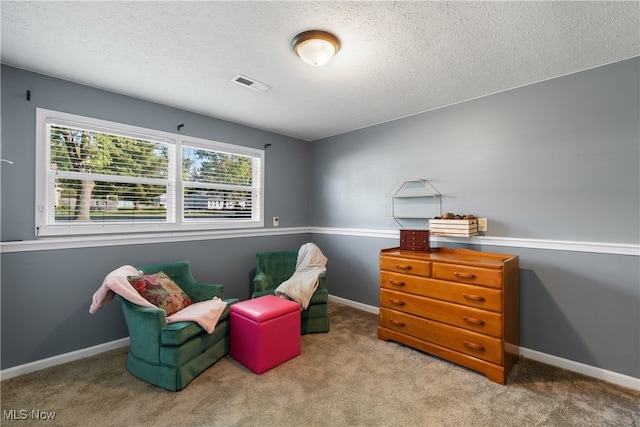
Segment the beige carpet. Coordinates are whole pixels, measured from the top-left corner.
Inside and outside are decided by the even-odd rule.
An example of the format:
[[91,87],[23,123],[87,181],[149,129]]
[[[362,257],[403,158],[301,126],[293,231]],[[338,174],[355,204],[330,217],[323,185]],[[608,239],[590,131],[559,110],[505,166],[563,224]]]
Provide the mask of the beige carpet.
[[[483,375],[406,347],[377,339],[377,316],[335,303],[330,303],[331,332],[325,334],[303,335],[301,355],[259,376],[253,373],[227,356],[199,376],[181,392],[169,392],[136,379],[125,370],[126,348],[3,381],[1,385],[2,426],[50,425],[55,426],[640,426],[640,392],[596,380],[529,360],[523,359],[514,367],[505,386],[492,383]],[[38,410],[45,419],[49,413],[56,413],[53,420],[38,420]]]

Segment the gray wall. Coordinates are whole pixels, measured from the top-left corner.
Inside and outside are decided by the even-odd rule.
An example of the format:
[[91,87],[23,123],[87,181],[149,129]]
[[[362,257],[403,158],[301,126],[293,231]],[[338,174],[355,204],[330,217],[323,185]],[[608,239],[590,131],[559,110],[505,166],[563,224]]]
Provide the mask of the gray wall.
[[[299,233],[201,241],[1,253],[2,369],[121,338],[127,335],[118,305],[112,303],[89,316],[89,300],[107,272],[123,263],[140,264],[176,259],[190,259],[198,280],[225,284],[226,296],[248,298],[255,251],[295,248],[308,240],[316,241],[328,258],[328,284],[331,294],[369,305],[378,306],[378,250],[397,245],[394,239],[368,236],[357,229],[398,229],[396,222],[386,216],[385,196],[399,178],[428,178],[444,195],[443,210],[488,217],[490,237],[639,245],[640,239],[639,60],[633,59],[311,143],[305,142],[3,66],[2,71],[2,157],[17,162],[12,166],[2,165],[1,202],[2,240],[33,240],[35,120],[35,106],[174,132],[177,124],[184,123],[183,134],[259,148],[270,142],[273,146],[266,153],[266,225],[269,229],[272,215],[281,217],[281,227],[314,226],[357,230],[349,235],[322,230],[314,234]],[[521,269],[521,342],[523,347],[639,378],[640,263],[638,256],[537,249],[533,240],[531,248],[467,245],[476,249],[520,255]],[[25,101],[26,89],[32,91],[32,102]]]
[[[639,58],[635,58],[384,124],[313,142],[311,157],[311,222],[313,226],[367,229],[394,229],[400,226],[385,214],[386,195],[400,178],[427,178],[443,195],[443,212],[471,213],[489,219],[488,237],[524,240],[530,248],[485,246],[478,249],[519,255],[521,268],[521,343],[523,347],[639,378],[640,374],[640,256],[576,252],[565,250],[545,250],[539,240],[626,244],[640,244],[640,75]],[[336,236],[325,234],[313,237],[330,259],[328,267],[331,294],[378,306],[378,249],[398,245],[395,240],[370,237]]]
[[398,180],[405,178],[425,178],[441,192],[444,212],[467,213],[489,218],[489,236],[624,243],[640,242],[639,97],[639,59],[629,60],[501,93],[312,143],[311,223],[317,226],[366,228],[390,228],[397,224],[385,215],[385,196]]
[[[190,260],[196,279],[206,282],[223,283],[227,297],[249,298],[250,273],[255,267],[255,253],[262,250],[295,249],[310,239],[309,234],[297,234],[175,243],[101,247],[99,241],[92,247],[37,251],[2,252],[0,263],[1,303],[1,365],[2,369],[81,349],[128,336],[118,304],[109,304],[92,316],[88,312],[91,298],[108,272],[124,264],[136,265],[181,259]],[[34,241],[35,135],[35,108],[40,107],[177,133],[177,125],[183,123],[182,134],[261,149],[266,144],[272,144],[265,154],[265,227],[271,229],[271,217],[280,216],[280,227],[308,226],[308,163],[310,147],[307,142],[215,119],[9,67],[1,66],[2,157],[14,161],[14,165],[1,164],[1,241]],[[31,101],[26,101],[26,90],[31,90]]]
[[296,249],[309,240],[309,235],[297,234],[289,236],[244,238],[153,244],[7,253],[2,253],[2,288],[1,313],[2,369],[128,337],[127,331],[118,301],[107,304],[91,315],[88,311],[92,296],[110,271],[124,264],[140,265],[177,260],[189,260],[195,279],[205,283],[220,283],[225,285],[225,297],[245,299],[250,298],[250,287],[255,268],[255,252]]
[[[308,226],[308,169],[309,143],[299,140],[128,97],[21,70],[3,65],[1,70],[2,158],[13,160],[15,165],[1,164],[2,177],[1,236],[3,241],[35,239],[34,227],[35,219],[34,197],[35,179],[35,111],[38,107],[175,133],[179,124],[184,124],[181,134],[259,149],[263,149],[266,144],[272,144],[265,152],[265,193],[269,195],[265,201],[265,226],[270,227],[272,216],[280,216],[280,227]],[[26,90],[31,90],[31,101],[26,101]]]

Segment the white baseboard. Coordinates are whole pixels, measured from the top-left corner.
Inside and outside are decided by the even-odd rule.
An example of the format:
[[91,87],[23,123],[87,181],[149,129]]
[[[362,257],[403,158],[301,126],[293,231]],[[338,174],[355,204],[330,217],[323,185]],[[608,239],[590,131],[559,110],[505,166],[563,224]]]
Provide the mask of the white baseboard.
[[524,357],[529,359],[575,372],[591,377],[640,391],[640,378],[637,378],[610,371],[548,354],[525,348],[519,347],[519,354]]
[[329,300],[361,310],[367,312],[378,315],[379,313],[379,308],[377,307],[368,305],[350,300],[339,297],[333,295],[329,295]]
[[[518,353],[522,356],[529,359],[578,373],[635,390],[640,391],[640,379],[566,359],[522,347],[519,347]],[[0,371],[0,380],[8,379],[31,372],[77,360],[129,345],[129,337],[75,351],[29,363],[17,366]],[[330,300],[373,314],[379,314],[379,308],[377,307],[330,295]]]
[[0,381],[54,366],[96,355],[108,351],[127,346],[130,342],[129,336],[121,339],[78,350],[29,363],[5,369],[0,371]]
[[[640,392],[640,379],[577,362],[522,347],[519,347],[518,354],[523,357],[536,361],[578,373],[608,382],[636,390]],[[379,308],[330,295],[329,299],[342,304],[374,314],[379,314]]]

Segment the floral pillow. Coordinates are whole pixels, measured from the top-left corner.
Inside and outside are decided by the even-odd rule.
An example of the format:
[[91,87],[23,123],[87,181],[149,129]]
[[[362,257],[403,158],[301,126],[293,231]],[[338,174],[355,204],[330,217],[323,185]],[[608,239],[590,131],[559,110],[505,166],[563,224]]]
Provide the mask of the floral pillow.
[[153,274],[138,276],[128,276],[127,279],[138,292],[143,297],[152,304],[165,310],[168,316],[192,304],[192,299],[171,279],[164,272],[160,272]]

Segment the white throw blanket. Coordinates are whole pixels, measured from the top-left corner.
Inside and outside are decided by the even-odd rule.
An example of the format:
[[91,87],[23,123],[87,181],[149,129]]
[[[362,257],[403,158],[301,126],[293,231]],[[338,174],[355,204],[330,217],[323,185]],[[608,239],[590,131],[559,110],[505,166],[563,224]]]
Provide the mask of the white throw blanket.
[[312,296],[318,286],[318,281],[321,274],[326,272],[326,267],[327,259],[316,245],[312,243],[306,243],[299,248],[295,272],[289,279],[279,285],[274,292],[276,296],[283,297],[298,302],[303,310],[307,309]]
[[[111,302],[116,294],[135,304],[145,307],[153,308],[157,308],[152,304],[141,296],[128,280],[126,276],[135,276],[142,273],[130,265],[125,265],[113,271],[107,275],[99,289],[94,293],[91,305],[89,311],[92,314],[105,304]],[[197,323],[210,334],[214,331],[218,321],[228,303],[215,296],[213,299],[192,304],[171,315],[166,318],[167,323],[173,323],[181,321],[193,321]]]
[[130,283],[127,278],[129,276],[136,276],[142,273],[132,266],[125,265],[109,273],[105,278],[99,289],[94,293],[91,305],[89,311],[92,315],[102,306],[112,301],[116,294],[135,304],[145,307],[153,308],[155,306],[141,296],[137,291]]

